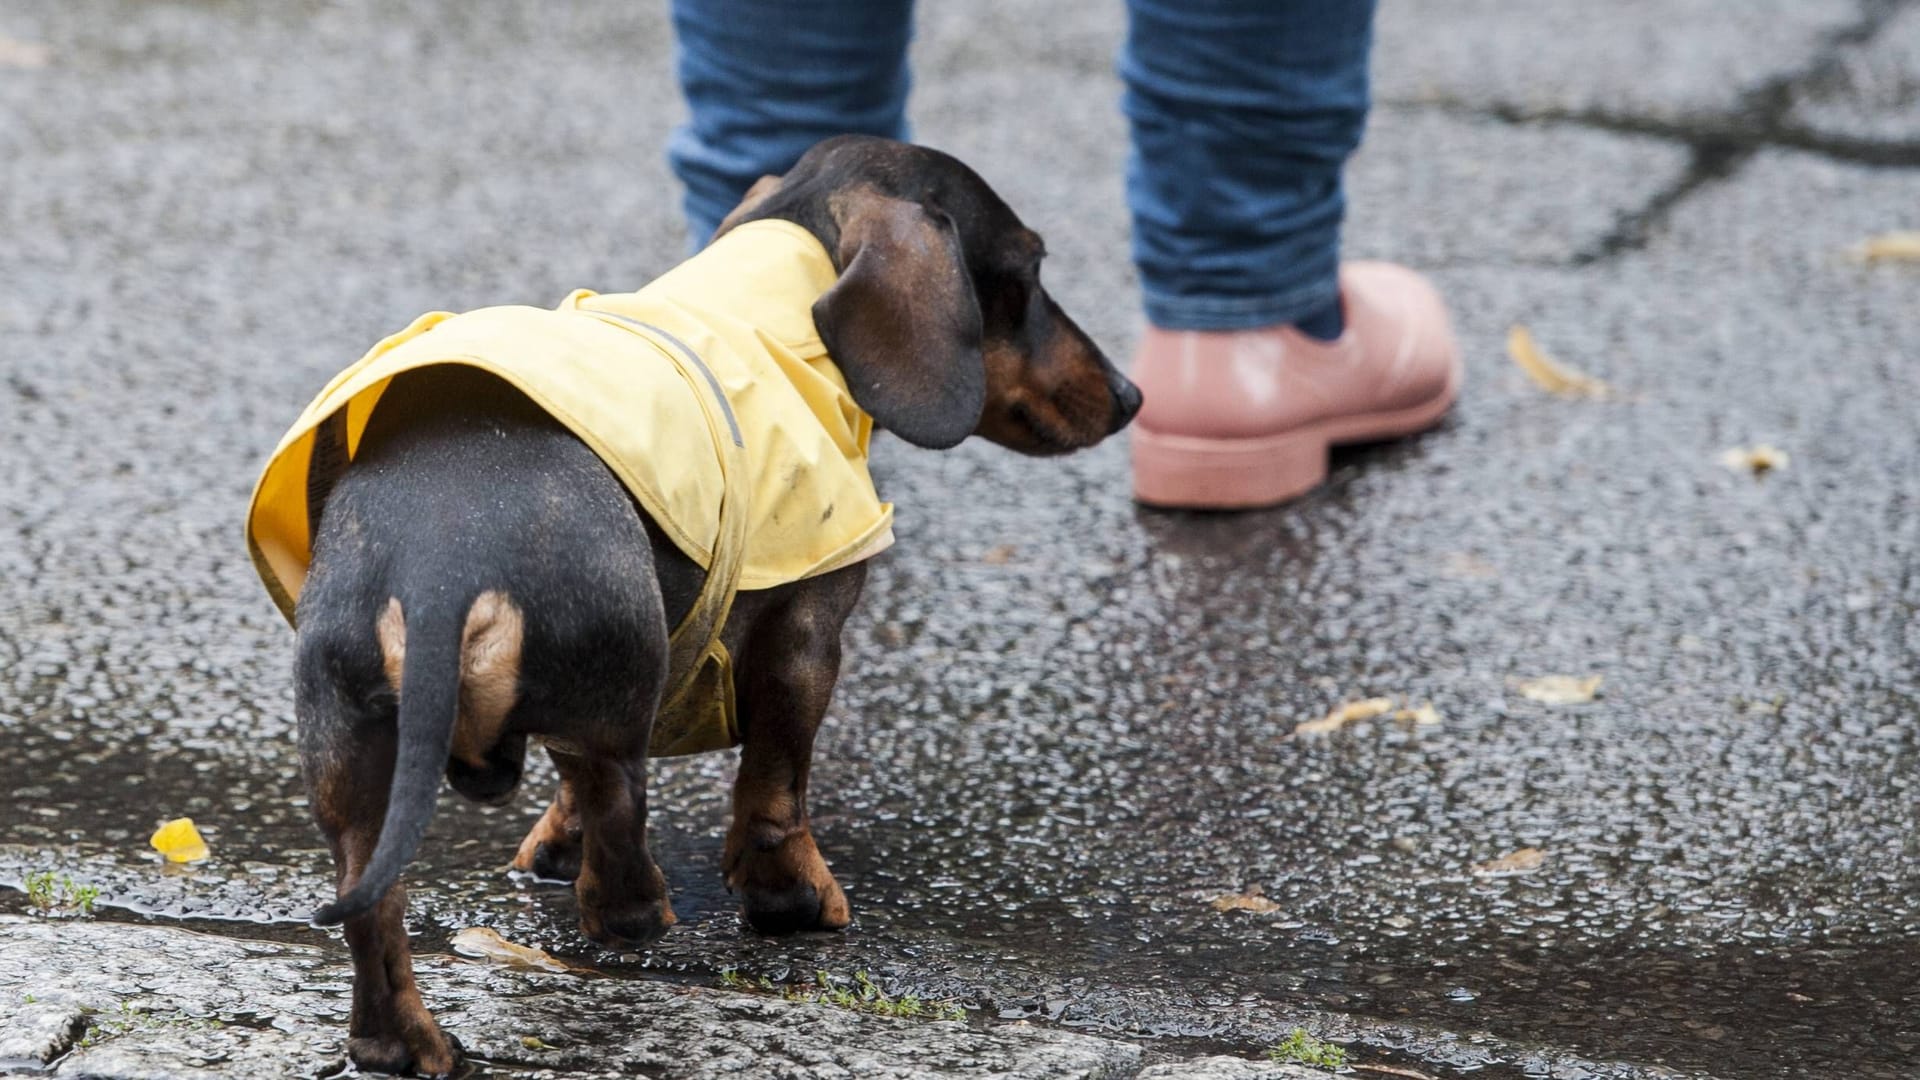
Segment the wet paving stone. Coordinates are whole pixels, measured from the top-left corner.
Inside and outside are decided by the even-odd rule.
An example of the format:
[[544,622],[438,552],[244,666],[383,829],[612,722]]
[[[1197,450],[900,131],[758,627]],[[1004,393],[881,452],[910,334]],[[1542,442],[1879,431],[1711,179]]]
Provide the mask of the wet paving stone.
[[[907,1021],[861,1016],[833,1007],[691,986],[512,972],[442,956],[417,960],[425,998],[485,1076],[650,1077],[695,1080],[750,1074],[826,1080],[944,1075],[1017,1080],[1117,1080],[1137,1074],[1142,1051],[1134,1045],[1022,1025],[978,1029],[953,1021]],[[0,919],[0,1076],[33,1067],[79,1080],[142,1080],[336,1075],[345,1067],[340,1042],[352,971],[338,951],[200,935],[168,928]]]

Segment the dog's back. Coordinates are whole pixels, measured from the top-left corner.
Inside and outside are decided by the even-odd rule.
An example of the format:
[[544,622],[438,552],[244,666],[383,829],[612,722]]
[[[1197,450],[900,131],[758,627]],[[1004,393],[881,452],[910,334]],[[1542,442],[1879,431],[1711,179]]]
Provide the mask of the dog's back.
[[[315,813],[342,819],[386,818],[360,899],[344,897],[329,914],[344,916],[377,899],[404,865],[431,813],[443,766],[457,791],[485,801],[504,799],[519,781],[528,734],[596,732],[609,741],[647,742],[647,725],[665,680],[668,630],[646,528],[626,490],[592,451],[507,383],[474,369],[446,364],[399,377],[384,393],[347,472],[328,496],[315,540],[313,564],[299,603],[296,678],[303,756],[310,779],[351,776],[336,806],[315,805]],[[391,806],[370,815],[366,801],[387,802],[392,769]]]

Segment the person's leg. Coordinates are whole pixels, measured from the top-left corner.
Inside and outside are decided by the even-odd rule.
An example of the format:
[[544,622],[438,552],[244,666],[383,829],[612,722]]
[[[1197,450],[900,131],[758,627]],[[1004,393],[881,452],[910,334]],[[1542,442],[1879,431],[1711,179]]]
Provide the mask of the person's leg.
[[1294,322],[1338,310],[1336,278],[1340,227],[1344,209],[1340,170],[1360,142],[1369,104],[1367,64],[1375,0],[1130,0],[1130,29],[1121,66],[1133,139],[1127,187],[1134,220],[1133,244],[1149,322],[1164,329],[1231,330]]
[[1433,425],[1451,404],[1459,381],[1458,354],[1440,297],[1417,274],[1386,264],[1340,264],[1341,169],[1360,141],[1368,106],[1367,64],[1375,0],[1130,0],[1130,32],[1121,66],[1134,139],[1127,187],[1134,218],[1134,247],[1148,323],[1133,374],[1145,397],[1132,438],[1136,498],[1155,505],[1219,508],[1270,505],[1304,493],[1325,479],[1329,446],[1407,434]]
[[685,186],[684,204],[692,247],[703,246],[721,220],[761,175],[784,173],[812,144],[835,134],[858,133],[906,139],[905,107],[909,85],[907,55],[912,23],[912,0],[840,0],[831,4],[797,0],[673,0],[672,14],[677,40],[676,69],[691,119],[673,133],[669,146],[669,164]]

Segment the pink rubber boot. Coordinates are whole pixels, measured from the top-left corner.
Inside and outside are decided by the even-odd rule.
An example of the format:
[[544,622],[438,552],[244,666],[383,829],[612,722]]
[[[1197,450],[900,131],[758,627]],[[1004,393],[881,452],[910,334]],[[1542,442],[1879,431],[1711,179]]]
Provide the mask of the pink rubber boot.
[[1148,327],[1132,373],[1146,400],[1131,430],[1135,498],[1148,505],[1190,508],[1246,508],[1278,504],[1305,494],[1326,480],[1330,446],[1405,436],[1434,426],[1454,401],[1462,379],[1459,352],[1443,302],[1431,284],[1411,270],[1389,263],[1357,262],[1343,265],[1339,276],[1346,330],[1336,341],[1318,341],[1289,326],[1242,331],[1171,331]]

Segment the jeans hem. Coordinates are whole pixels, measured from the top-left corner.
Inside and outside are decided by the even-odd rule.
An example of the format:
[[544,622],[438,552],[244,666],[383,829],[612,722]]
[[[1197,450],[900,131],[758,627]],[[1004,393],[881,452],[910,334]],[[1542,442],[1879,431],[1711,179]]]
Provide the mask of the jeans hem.
[[1318,283],[1276,295],[1256,297],[1207,297],[1173,296],[1144,291],[1143,306],[1147,320],[1156,327],[1167,330],[1232,331],[1283,325],[1319,312],[1340,298],[1337,280],[1329,283]]

